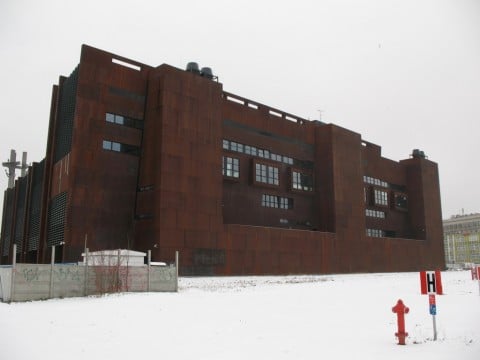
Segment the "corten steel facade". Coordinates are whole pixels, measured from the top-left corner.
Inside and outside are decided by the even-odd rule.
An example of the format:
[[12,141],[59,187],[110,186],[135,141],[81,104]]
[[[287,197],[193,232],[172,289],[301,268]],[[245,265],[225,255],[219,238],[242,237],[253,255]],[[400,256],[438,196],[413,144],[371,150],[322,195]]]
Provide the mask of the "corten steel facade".
[[176,249],[181,253],[180,274],[264,274],[403,271],[445,268],[439,184],[437,165],[418,152],[399,163],[382,157],[380,147],[362,140],[361,135],[335,125],[307,120],[224,91],[222,84],[209,76],[164,65],[155,68],[84,45],[79,65],[68,78],[62,77],[53,89],[46,157],[42,162],[31,166],[27,176],[16,181],[16,187],[5,192],[0,249],[2,264],[12,263],[12,244],[17,243],[17,261],[48,262],[51,246],[56,245],[57,261],[77,262],[85,246],[92,250],[128,248],[140,251],[152,249],[152,259],[173,260]]

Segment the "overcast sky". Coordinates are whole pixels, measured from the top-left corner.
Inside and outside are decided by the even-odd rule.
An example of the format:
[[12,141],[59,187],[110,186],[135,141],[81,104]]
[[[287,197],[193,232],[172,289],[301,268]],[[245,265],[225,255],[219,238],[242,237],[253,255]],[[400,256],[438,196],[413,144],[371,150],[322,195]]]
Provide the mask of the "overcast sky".
[[[429,159],[439,164],[443,217],[480,211],[480,0],[356,0],[234,1],[184,0],[180,1],[32,0],[0,0],[0,161],[7,161],[12,147],[19,157],[22,151],[28,151],[28,162],[39,161],[45,156],[52,84],[57,83],[59,75],[69,75],[79,61],[81,44],[87,44],[153,66],[166,63],[183,69],[189,60],[211,67],[226,90],[307,119],[318,119],[321,111],[322,121],[336,124],[362,134],[362,139],[382,146],[382,155],[396,161],[408,158],[414,148],[422,149]],[[2,170],[0,177],[0,189],[6,189],[7,179]]]

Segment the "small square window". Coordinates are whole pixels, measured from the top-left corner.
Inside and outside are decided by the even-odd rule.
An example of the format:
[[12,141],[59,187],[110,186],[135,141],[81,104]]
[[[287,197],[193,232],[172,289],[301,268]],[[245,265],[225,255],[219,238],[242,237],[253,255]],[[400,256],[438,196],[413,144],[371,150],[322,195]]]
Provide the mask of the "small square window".
[[110,148],[114,151],[120,152],[121,150],[121,144],[116,142],[112,142],[112,148]]
[[115,123],[120,125],[124,125],[125,121],[125,118],[123,116],[119,115],[115,115]]
[[114,114],[108,113],[106,113],[106,122],[114,123],[115,122],[115,118]]

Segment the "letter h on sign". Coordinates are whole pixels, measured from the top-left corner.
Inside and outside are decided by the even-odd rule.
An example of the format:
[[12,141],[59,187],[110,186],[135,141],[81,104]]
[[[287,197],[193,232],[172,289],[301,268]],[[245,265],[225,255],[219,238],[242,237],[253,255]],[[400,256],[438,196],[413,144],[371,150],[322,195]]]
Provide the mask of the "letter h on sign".
[[441,280],[441,274],[439,270],[435,271],[422,271],[420,272],[421,294],[434,294],[443,295],[443,290]]

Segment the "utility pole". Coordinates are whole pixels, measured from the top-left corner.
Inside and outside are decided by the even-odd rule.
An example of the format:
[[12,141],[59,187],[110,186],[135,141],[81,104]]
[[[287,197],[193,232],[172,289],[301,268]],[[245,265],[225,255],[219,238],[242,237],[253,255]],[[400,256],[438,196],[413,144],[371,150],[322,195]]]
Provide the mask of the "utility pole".
[[24,177],[26,175],[26,171],[28,167],[27,162],[27,153],[25,152],[22,153],[22,162],[16,161],[16,151],[11,148],[10,157],[7,162],[2,162],[2,166],[8,169],[5,171],[8,178],[8,188],[13,188],[15,183],[16,169],[21,169],[21,177]]
[[316,110],[319,112],[319,121],[322,121],[322,114],[324,111],[320,109]]

